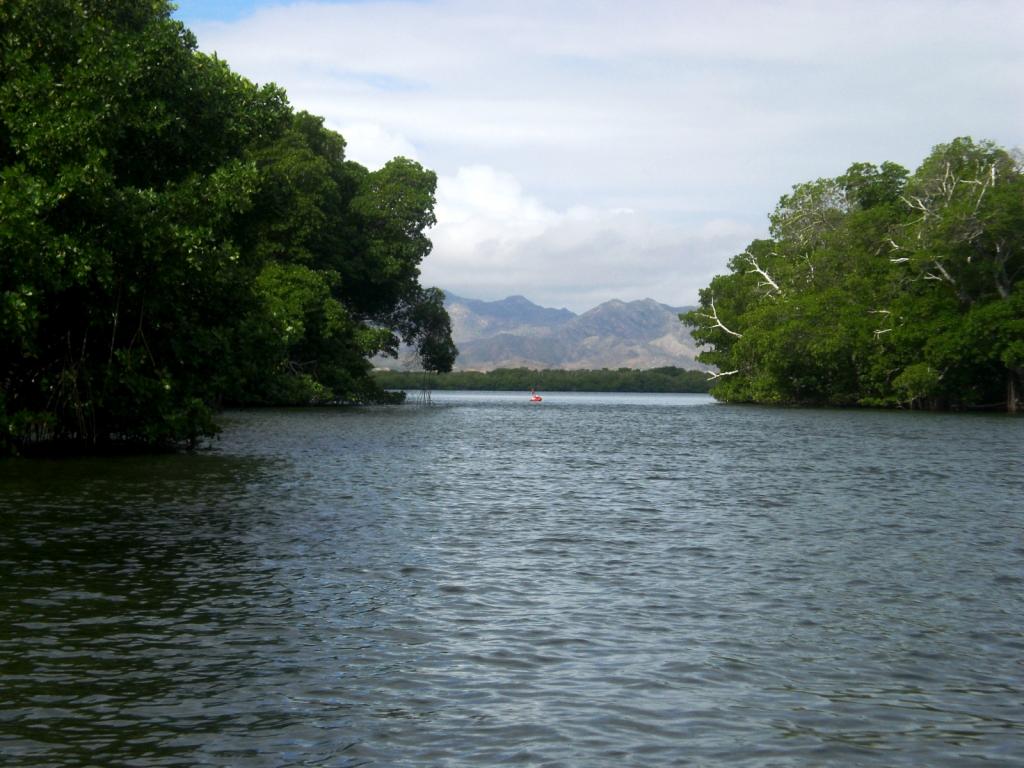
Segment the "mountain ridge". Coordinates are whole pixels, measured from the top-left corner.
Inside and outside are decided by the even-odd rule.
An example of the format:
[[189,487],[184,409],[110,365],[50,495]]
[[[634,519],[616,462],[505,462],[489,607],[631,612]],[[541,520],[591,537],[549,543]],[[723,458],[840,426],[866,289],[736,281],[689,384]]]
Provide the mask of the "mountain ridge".
[[[701,371],[710,370],[695,359],[699,351],[688,329],[680,322],[679,314],[693,307],[672,306],[650,299],[610,299],[579,314],[563,307],[558,309],[542,306],[518,294],[494,301],[468,298],[445,292],[444,306],[452,319],[452,337],[459,349],[455,371],[493,371],[500,368],[514,368],[576,370],[678,368]],[[400,358],[378,357],[373,361],[381,368],[412,370],[416,365],[415,357],[407,350]]]
[[513,295],[497,301],[489,301],[466,298],[446,291],[445,305],[452,320],[453,338],[457,343],[504,333],[512,333],[516,335],[548,335],[553,329],[575,318],[576,314],[565,308],[557,309],[543,307],[520,295]]
[[[452,321],[452,337],[459,349],[455,370],[485,371],[500,368],[567,369],[646,369],[670,366],[701,370],[709,369],[695,360],[699,351],[688,330],[677,317],[690,307],[673,307],[648,298],[629,301],[612,299],[579,314],[564,308],[557,309],[540,306],[520,294],[493,301],[474,299],[447,292],[445,304]],[[411,363],[392,359],[377,359],[376,363],[382,367],[409,368]]]

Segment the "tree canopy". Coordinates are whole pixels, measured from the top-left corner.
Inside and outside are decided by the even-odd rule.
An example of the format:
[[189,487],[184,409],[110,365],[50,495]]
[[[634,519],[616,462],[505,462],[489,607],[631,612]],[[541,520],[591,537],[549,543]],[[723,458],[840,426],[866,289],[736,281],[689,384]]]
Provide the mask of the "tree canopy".
[[718,368],[717,398],[739,402],[926,407],[933,409],[1000,408],[1019,411],[1024,393],[1024,170],[1020,156],[987,141],[960,138],[937,147],[913,174],[893,163],[855,163],[842,176],[800,184],[782,198],[770,218],[770,238],[756,241],[730,261],[728,274],[715,277],[700,294],[700,307],[682,317],[705,350],[698,359]]
[[9,0],[0,9],[0,453],[36,441],[64,441],[93,446],[128,441],[153,445],[191,443],[216,431],[211,415],[221,405],[369,401],[384,396],[369,375],[368,357],[412,343],[428,370],[449,370],[456,354],[440,291],[419,286],[419,264],[431,249],[425,230],[434,223],[435,174],[402,157],[373,172],[345,158],[345,140],[313,115],[293,110],[280,87],[258,86],[237,75],[221,59],[198,52],[194,36],[170,15],[172,6],[163,0]]

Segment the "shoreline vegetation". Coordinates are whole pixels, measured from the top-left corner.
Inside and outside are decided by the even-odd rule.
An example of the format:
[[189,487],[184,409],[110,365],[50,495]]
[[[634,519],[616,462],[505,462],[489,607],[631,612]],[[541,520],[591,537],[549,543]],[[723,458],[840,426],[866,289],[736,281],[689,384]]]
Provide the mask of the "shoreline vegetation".
[[[44,15],[33,0],[7,0],[0,10],[0,456],[53,445],[80,451],[191,446],[218,432],[214,414],[224,407],[395,402],[368,360],[411,346],[422,369],[440,374],[451,371],[457,354],[442,290],[421,285],[419,264],[430,252],[437,176],[414,161],[398,156],[374,172],[346,158],[346,141],[318,116],[293,109],[281,87],[245,80],[215,55],[205,55],[166,2],[51,0]],[[855,163],[841,176],[796,185],[770,216],[770,237],[755,241],[700,293],[700,308],[681,316],[704,349],[698,360],[716,370],[713,389],[698,371],[463,373],[433,379],[433,387],[580,389],[595,391],[709,391],[725,402],[1024,411],[1024,161],[1020,152],[962,137],[936,148],[913,174],[895,163]]]
[[770,238],[756,240],[729,262],[729,273],[715,277],[700,293],[700,308],[680,316],[704,350],[697,360],[717,369],[714,396],[723,401],[789,405],[891,407],[957,411],[989,409],[1020,413],[1024,403],[1024,154],[965,137],[937,146],[914,173],[894,163],[854,163],[843,175],[800,184],[781,198],[770,219]]
[[672,367],[662,367],[653,369],[577,370],[512,368],[487,371],[455,371],[444,373],[380,370],[374,371],[373,377],[377,385],[384,389],[406,391],[433,390],[528,391],[532,388],[545,392],[708,393],[712,384],[706,372]]
[[410,346],[426,370],[449,371],[456,354],[441,290],[419,285],[419,264],[432,248],[426,232],[434,223],[436,175],[415,162],[398,156],[374,172],[346,158],[344,137],[324,127],[324,118],[293,109],[281,87],[255,84],[233,72],[223,60],[198,51],[195,36],[171,16],[170,2],[51,0],[43,14],[34,0],[11,0],[0,4],[0,390],[0,455],[32,451],[99,452],[191,446],[217,432],[214,416],[222,407],[393,401],[371,379],[369,358]]

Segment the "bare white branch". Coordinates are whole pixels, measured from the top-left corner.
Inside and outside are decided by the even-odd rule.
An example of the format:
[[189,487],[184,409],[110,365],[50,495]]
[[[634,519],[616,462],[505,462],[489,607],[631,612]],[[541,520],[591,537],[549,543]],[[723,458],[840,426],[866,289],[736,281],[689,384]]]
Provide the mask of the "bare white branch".
[[934,268],[938,271],[941,276],[939,279],[943,280],[956,288],[956,282],[945,268],[942,263],[938,261],[934,261],[933,264]]
[[714,321],[714,327],[718,327],[727,333],[737,338],[741,338],[742,334],[734,331],[725,326],[717,315],[717,311],[715,307],[713,295],[710,298],[710,304],[711,314],[699,313],[702,316]]
[[869,310],[867,313],[886,316],[889,318],[889,327],[876,329],[874,332],[874,336],[876,339],[886,333],[892,332],[893,328],[892,323],[891,310],[879,309],[877,310]]
[[946,162],[944,177],[941,184],[941,188],[947,203],[952,199],[956,186],[959,181],[957,177],[952,174],[950,163]]
[[901,195],[901,199],[905,204],[914,209],[921,211],[926,218],[931,212],[927,205],[919,197],[915,196],[910,198]]
[[753,254],[748,251],[743,254],[747,259],[751,266],[754,272],[762,278],[762,282],[759,282],[758,287],[767,287],[772,291],[781,295],[782,291],[775,281],[765,270],[761,268]]
[[996,178],[996,167],[994,163],[992,163],[989,168],[988,178],[981,184],[981,188],[974,207],[974,213],[977,213],[980,207],[983,197],[988,189],[995,186]]
[[736,370],[721,372],[708,372],[709,380],[714,380],[723,377],[737,374],[739,371],[737,368]]

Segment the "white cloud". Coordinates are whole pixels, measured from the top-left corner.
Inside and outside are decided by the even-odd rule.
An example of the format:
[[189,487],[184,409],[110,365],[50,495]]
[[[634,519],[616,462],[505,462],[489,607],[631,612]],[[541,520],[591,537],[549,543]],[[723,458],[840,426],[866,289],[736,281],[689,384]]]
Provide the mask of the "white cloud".
[[332,120],[326,111],[320,113],[330,122],[337,124],[340,133],[345,137],[347,144],[347,158],[371,168],[379,168],[397,155],[418,161],[417,151],[413,144],[404,136],[390,132],[379,124],[364,122],[353,122],[347,123]]
[[422,277],[425,283],[439,285],[461,295],[494,300],[519,291],[540,303],[583,311],[611,297],[630,299],[653,297],[670,304],[688,303],[727,257],[757,233],[752,227],[737,221],[714,219],[694,228],[668,223],[629,209],[601,209],[577,205],[561,211],[549,208],[527,194],[515,177],[486,166],[471,166],[439,180],[436,208],[438,223],[431,233],[435,251],[424,264]]
[[965,3],[958,0],[866,0],[856,3],[742,0],[721,4],[683,0],[586,0],[553,4],[546,0],[365,0],[361,2],[267,3],[252,15],[230,23],[200,23],[194,27],[203,50],[215,50],[240,72],[259,82],[273,80],[286,87],[294,105],[324,116],[348,140],[349,156],[373,168],[395,153],[414,157],[441,177],[435,252],[423,266],[426,280],[485,299],[513,292],[563,305],[610,297],[638,298],[643,291],[667,303],[693,302],[697,288],[749,239],[765,230],[767,215],[781,194],[800,181],[841,173],[851,162],[893,160],[913,168],[936,143],[967,134],[1012,146],[1024,143],[1024,5],[1017,0]]

